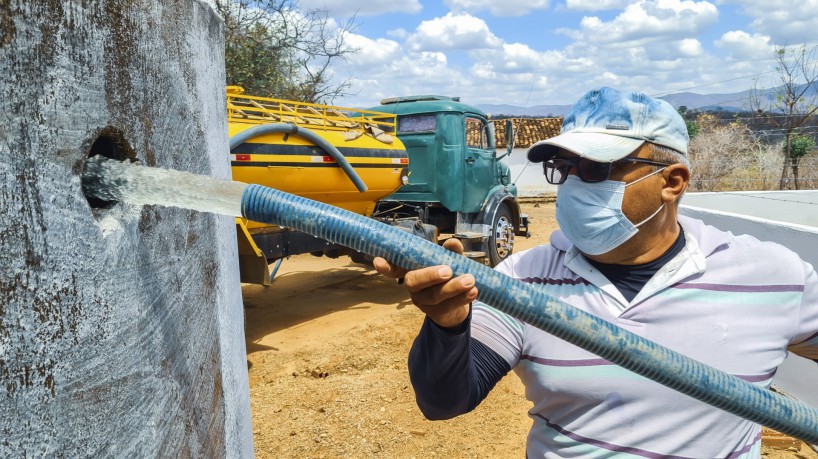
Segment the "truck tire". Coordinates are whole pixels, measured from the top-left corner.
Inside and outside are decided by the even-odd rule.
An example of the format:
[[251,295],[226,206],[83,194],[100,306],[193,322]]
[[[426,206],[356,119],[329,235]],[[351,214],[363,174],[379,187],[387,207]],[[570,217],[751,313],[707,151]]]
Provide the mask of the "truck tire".
[[364,253],[356,251],[352,251],[349,255],[352,262],[359,264],[365,265],[369,267],[373,266],[374,257]]
[[496,210],[492,219],[491,232],[488,242],[488,254],[491,268],[495,266],[501,262],[511,254],[513,250],[515,229],[511,210],[506,204],[501,203]]

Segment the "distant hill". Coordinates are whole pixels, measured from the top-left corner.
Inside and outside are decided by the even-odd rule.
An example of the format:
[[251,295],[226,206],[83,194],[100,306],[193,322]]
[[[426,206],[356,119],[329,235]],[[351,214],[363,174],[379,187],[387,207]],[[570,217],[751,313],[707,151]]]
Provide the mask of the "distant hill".
[[702,111],[721,110],[737,112],[744,111],[749,111],[749,102],[752,91],[748,90],[740,92],[725,94],[699,94],[687,92],[671,94],[660,98],[668,102],[675,107],[685,106],[689,109],[694,109]]
[[[748,102],[752,91],[746,90],[741,92],[731,93],[709,94],[700,94],[689,92],[675,93],[660,97],[675,107],[686,106],[688,110],[711,111],[721,111],[740,112],[749,110]],[[492,115],[510,115],[540,117],[563,116],[570,110],[571,105],[540,105],[529,107],[523,107],[501,104],[481,104],[477,106]],[[812,87],[812,94],[818,93],[818,84]],[[770,89],[768,93],[775,91]]]

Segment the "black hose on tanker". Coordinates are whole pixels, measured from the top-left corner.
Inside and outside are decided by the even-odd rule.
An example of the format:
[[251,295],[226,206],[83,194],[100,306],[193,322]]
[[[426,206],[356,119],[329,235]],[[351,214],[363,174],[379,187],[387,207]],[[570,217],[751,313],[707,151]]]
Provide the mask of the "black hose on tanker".
[[282,133],[294,135],[300,137],[313,143],[335,159],[335,160],[360,192],[367,191],[367,186],[356,172],[348,161],[339,150],[325,139],[306,128],[300,127],[294,124],[284,123],[275,123],[271,124],[264,124],[253,127],[236,134],[230,138],[229,145],[230,150],[240,145],[250,139],[257,136],[269,133]]

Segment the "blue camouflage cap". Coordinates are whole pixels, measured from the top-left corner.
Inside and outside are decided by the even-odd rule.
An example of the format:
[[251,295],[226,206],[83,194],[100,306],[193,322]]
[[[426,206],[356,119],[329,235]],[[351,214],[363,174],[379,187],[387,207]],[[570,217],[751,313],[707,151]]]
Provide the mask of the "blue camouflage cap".
[[527,155],[530,162],[541,162],[554,156],[560,148],[570,151],[580,156],[599,162],[612,162],[629,155],[646,142],[667,147],[686,155],[688,151],[689,138],[685,122],[676,110],[666,101],[652,98],[640,92],[624,92],[606,87],[587,92],[571,109],[564,119],[560,135],[536,143],[529,148]]

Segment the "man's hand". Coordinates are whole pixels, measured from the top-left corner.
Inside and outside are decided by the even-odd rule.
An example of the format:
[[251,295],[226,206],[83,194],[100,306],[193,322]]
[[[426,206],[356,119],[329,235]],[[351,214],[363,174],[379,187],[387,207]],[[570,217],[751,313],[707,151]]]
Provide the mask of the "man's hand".
[[[404,283],[410,294],[413,303],[439,326],[448,328],[460,325],[468,316],[470,303],[477,298],[477,290],[474,277],[468,274],[452,278],[453,273],[449,266],[437,266],[410,271],[392,265],[383,258],[377,257],[373,260],[374,267],[380,274],[393,278],[404,278]],[[463,254],[463,245],[458,239],[449,239],[444,242],[443,247],[459,254]]]

